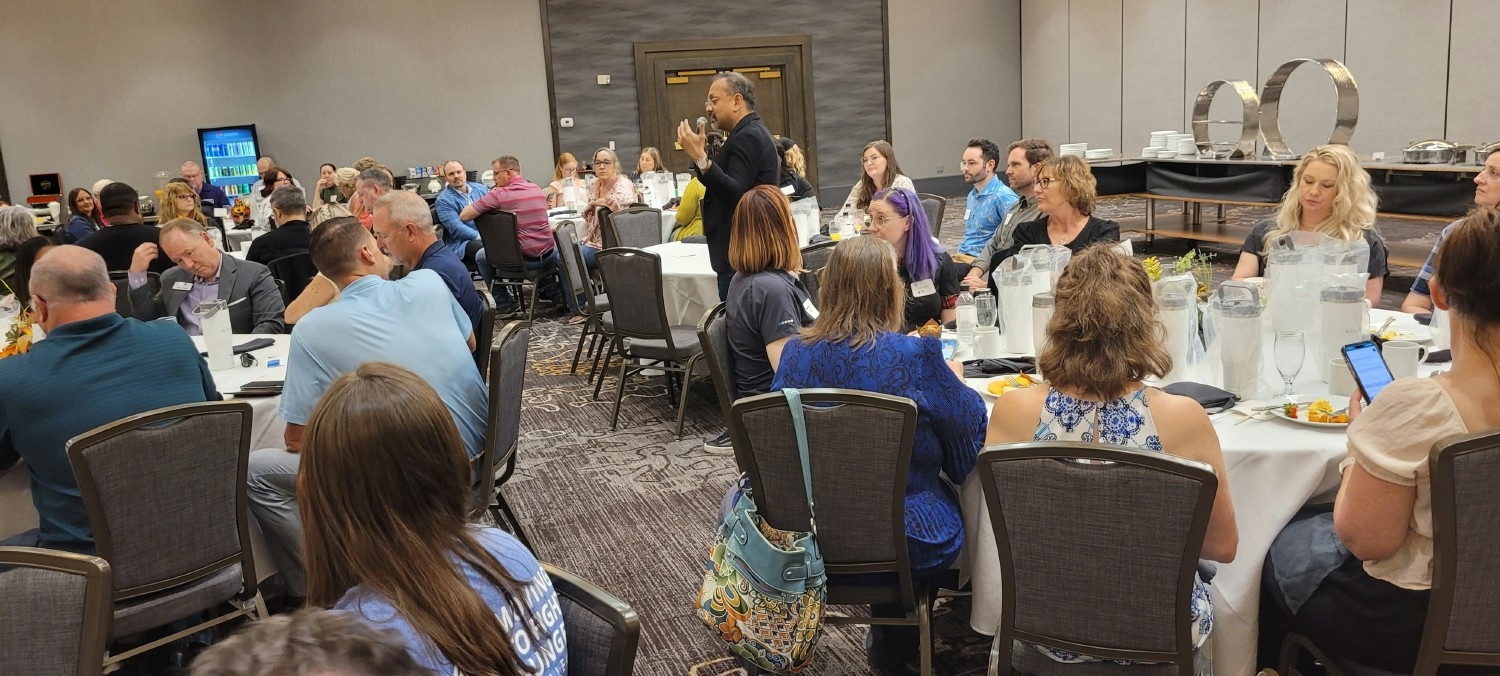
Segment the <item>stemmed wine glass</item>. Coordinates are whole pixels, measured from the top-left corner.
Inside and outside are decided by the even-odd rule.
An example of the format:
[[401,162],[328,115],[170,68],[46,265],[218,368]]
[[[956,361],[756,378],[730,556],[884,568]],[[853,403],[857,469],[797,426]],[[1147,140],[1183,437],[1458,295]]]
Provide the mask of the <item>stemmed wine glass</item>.
[[1275,365],[1285,384],[1285,388],[1282,396],[1290,399],[1293,395],[1293,383],[1303,365],[1305,354],[1305,335],[1303,331],[1288,330],[1276,331],[1274,346],[1274,359]]

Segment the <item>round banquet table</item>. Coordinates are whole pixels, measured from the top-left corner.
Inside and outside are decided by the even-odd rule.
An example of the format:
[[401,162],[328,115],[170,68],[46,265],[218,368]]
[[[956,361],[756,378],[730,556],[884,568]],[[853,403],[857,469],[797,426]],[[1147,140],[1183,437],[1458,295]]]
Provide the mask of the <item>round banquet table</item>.
[[673,325],[696,326],[706,311],[719,303],[717,275],[710,265],[707,244],[697,243],[669,242],[644,249],[660,255],[665,309],[668,322]]
[[[234,335],[234,344],[239,345],[258,338],[271,338],[276,344],[252,352],[259,364],[243,368],[236,356],[234,368],[211,372],[217,389],[227,400],[246,383],[265,380],[284,380],[290,341],[290,335],[238,335]],[[23,463],[0,475],[0,539],[38,526],[38,516],[32,501],[28,474]],[[282,398],[278,396],[246,398],[252,408],[251,450],[268,447],[282,447],[285,424],[277,412]],[[254,553],[257,575],[262,581],[279,571],[272,559],[264,554],[267,550],[258,522],[251,516],[251,547]],[[195,344],[202,350],[202,337],[193,337]],[[271,359],[279,359],[280,365],[273,367],[267,365]]]
[[[1215,673],[1236,676],[1256,674],[1260,577],[1263,563],[1273,540],[1299,509],[1315,499],[1330,501],[1340,482],[1336,466],[1347,455],[1345,428],[1315,428],[1263,415],[1253,419],[1233,410],[1210,416],[1223,452],[1238,529],[1238,548],[1234,562],[1220,565],[1210,586],[1215,622],[1211,644]],[[1001,599],[1000,563],[991,524],[977,472],[971,473],[959,490],[967,539],[958,565],[972,580],[971,628],[982,634],[993,635],[1000,619]],[[1265,348],[1266,399],[1241,402],[1236,410],[1274,403],[1281,383],[1272,366],[1270,345]],[[1307,359],[1293,389],[1300,395],[1322,395],[1329,389]],[[1410,321],[1411,315],[1375,310],[1371,312],[1376,325],[1392,314]],[[1421,365],[1419,374],[1426,377],[1448,365]],[[984,379],[968,379],[969,386],[984,395]],[[985,396],[986,405],[992,405],[995,399]]]

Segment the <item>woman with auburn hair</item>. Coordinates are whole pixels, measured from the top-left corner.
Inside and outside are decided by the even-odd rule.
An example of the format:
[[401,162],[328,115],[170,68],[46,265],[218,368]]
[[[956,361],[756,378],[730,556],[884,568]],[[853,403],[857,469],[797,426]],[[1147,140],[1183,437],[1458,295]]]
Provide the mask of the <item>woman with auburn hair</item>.
[[727,332],[734,365],[734,378],[738,396],[750,396],[768,391],[786,341],[818,316],[807,291],[796,275],[802,268],[802,259],[787,197],[773,185],[758,185],[741,197],[732,218],[729,258],[735,270],[726,299]]
[[888,242],[896,254],[905,296],[902,331],[910,331],[932,319],[944,324],[956,317],[956,300],[962,289],[962,279],[968,267],[958,265],[932,236],[926,214],[916,193],[906,188],[892,188],[877,192],[869,204],[870,222],[866,233]]
[[[875,194],[887,188],[902,188],[916,192],[912,180],[902,174],[891,144],[884,140],[877,140],[867,144],[861,151],[861,162],[862,170],[860,179],[852,188],[838,214],[839,218],[856,209],[866,211]],[[855,228],[859,229],[864,225],[856,222]]]
[[399,632],[415,662],[436,674],[502,675],[525,674],[561,675],[567,672],[566,639],[557,595],[536,558],[515,537],[499,529],[466,523],[471,481],[469,458],[451,416],[434,389],[414,373],[388,363],[368,362],[334,382],[315,406],[306,428],[298,486],[310,605],[353,612],[373,625]]
[[1097,182],[1085,160],[1071,156],[1062,156],[1043,161],[1035,169],[1034,192],[1038,207],[1047,217],[1018,225],[1014,231],[1012,247],[996,255],[995,260],[1002,261],[1018,253],[1023,246],[1037,244],[1066,247],[1076,255],[1098,241],[1119,242],[1121,230],[1116,222],[1095,217],[1093,213],[1097,197]]
[[554,172],[554,179],[542,190],[547,198],[549,208],[564,206],[562,192],[563,186],[562,181],[569,178],[578,180],[578,161],[571,153],[563,152],[558,156]]
[[216,218],[203,213],[200,206],[200,197],[185,180],[179,181],[175,180],[167,183],[163,189],[158,222],[162,225],[179,218],[194,220],[204,226],[221,250],[226,250],[225,235],[221,222]]
[[[1046,386],[1009,391],[994,404],[985,444],[1001,444],[1034,441],[1099,442],[1164,453],[1210,464],[1219,481],[1200,558],[1227,563],[1234,559],[1238,541],[1236,524],[1223,457],[1215,431],[1202,407],[1193,400],[1143,385],[1144,378],[1164,376],[1171,369],[1171,358],[1163,346],[1164,330],[1156,314],[1150,281],[1141,263],[1101,243],[1072,258],[1055,287],[1056,308],[1046,331],[1047,340],[1037,364],[1047,378]],[[1192,596],[1192,637],[1200,648],[1212,629],[1212,608],[1205,583],[1197,579]],[[1091,662],[1097,659],[1037,646],[1040,652],[1060,662]]]
[[[950,568],[964,544],[964,527],[957,496],[939,476],[940,472],[959,485],[973,468],[984,436],[985,406],[978,393],[965,385],[960,364],[944,361],[940,340],[900,334],[907,299],[891,246],[877,237],[857,237],[839,241],[820,277],[820,313],[813,323],[785,344],[772,388],[849,388],[910,398],[919,412],[907,477],[905,524],[911,570],[914,580],[931,579]],[[917,655],[917,628],[875,625],[866,637],[867,659],[874,668],[899,668]],[[872,605],[872,613],[881,617],[904,617],[901,603]]]
[[1296,232],[1320,233],[1344,241],[1355,241],[1363,237],[1369,247],[1367,297],[1375,304],[1380,303],[1384,278],[1389,274],[1387,248],[1374,226],[1377,202],[1368,174],[1348,147],[1343,145],[1323,145],[1311,149],[1304,155],[1294,171],[1291,187],[1287,190],[1274,217],[1257,223],[1245,240],[1232,277],[1237,280],[1264,275],[1266,259],[1276,238]]

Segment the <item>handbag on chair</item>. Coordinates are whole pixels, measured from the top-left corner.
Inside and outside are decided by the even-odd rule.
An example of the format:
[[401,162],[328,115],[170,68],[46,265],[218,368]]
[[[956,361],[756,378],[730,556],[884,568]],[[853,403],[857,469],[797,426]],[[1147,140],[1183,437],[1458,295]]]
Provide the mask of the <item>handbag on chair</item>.
[[784,389],[796,436],[809,515],[810,532],[776,530],[759,517],[752,495],[743,490],[723,522],[710,553],[697,601],[697,614],[709,629],[726,642],[733,653],[763,670],[781,673],[796,673],[809,665],[823,626],[826,583],[823,560],[816,543],[809,458],[800,394],[796,389]]

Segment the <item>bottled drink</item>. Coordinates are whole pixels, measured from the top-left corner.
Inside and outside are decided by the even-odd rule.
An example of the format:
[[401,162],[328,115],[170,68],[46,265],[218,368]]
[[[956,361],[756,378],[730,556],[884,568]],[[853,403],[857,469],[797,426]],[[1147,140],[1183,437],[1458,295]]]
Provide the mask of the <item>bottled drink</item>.
[[970,293],[968,286],[964,284],[957,299],[956,312],[957,338],[960,346],[973,350],[975,328],[977,324],[977,310],[974,296]]

